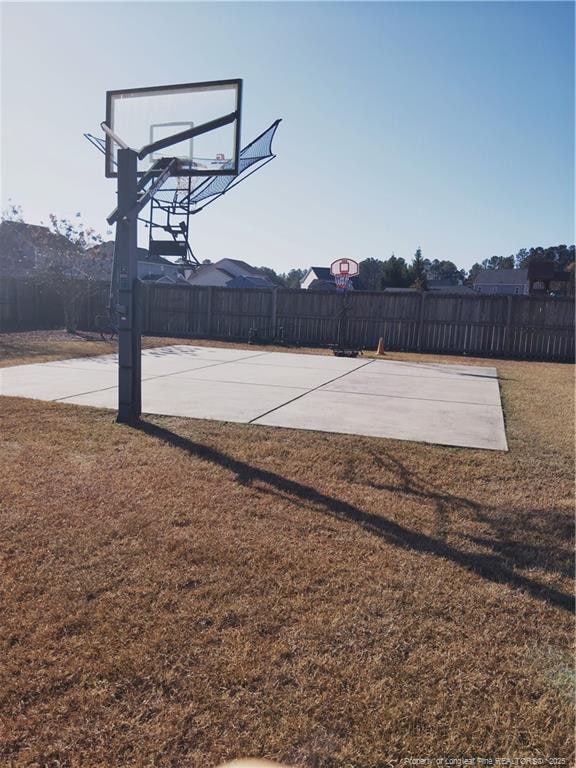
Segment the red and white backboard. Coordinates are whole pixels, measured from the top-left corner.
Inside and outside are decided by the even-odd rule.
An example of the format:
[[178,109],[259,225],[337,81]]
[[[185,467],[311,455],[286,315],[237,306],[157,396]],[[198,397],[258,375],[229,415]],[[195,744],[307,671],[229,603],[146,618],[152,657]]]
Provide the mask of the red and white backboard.
[[334,276],[356,277],[359,273],[359,266],[357,262],[351,259],[342,258],[333,262],[330,267],[330,273]]

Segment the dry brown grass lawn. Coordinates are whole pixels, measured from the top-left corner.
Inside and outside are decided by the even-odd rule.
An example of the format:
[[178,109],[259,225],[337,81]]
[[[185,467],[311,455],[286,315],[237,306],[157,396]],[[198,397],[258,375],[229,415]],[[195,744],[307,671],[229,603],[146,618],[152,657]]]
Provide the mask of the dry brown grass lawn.
[[[1,399],[1,593],[0,766],[172,766],[176,768],[212,766],[227,758],[250,755],[281,759],[293,765],[376,768],[417,757],[556,757],[573,764],[572,652],[573,372],[569,365],[498,361],[511,452],[476,451],[392,441],[162,417],[148,418],[139,430],[115,424],[109,412],[15,398]],[[398,354],[397,359],[442,359]]]

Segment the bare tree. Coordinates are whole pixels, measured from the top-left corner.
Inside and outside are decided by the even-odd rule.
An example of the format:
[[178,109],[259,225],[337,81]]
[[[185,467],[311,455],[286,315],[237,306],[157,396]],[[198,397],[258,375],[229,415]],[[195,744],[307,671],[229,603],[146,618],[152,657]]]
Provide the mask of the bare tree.
[[2,215],[1,220],[4,221],[24,223],[23,213],[22,206],[13,203],[11,199],[8,199],[8,204],[7,208],[2,211]]
[[91,282],[110,278],[110,262],[103,250],[93,247],[102,244],[102,238],[92,229],[86,227],[81,221],[75,223],[50,213],[50,228],[45,230],[45,234],[37,244],[42,257],[37,260],[34,276],[55,293],[61,300],[64,313],[66,330],[70,333],[75,333],[77,329],[82,303],[87,297]]

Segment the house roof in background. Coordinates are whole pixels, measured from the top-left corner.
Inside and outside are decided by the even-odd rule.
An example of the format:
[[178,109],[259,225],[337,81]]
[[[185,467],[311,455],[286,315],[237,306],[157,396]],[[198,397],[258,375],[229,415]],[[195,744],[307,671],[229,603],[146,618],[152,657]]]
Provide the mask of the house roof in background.
[[[176,261],[172,261],[159,255],[150,254],[147,248],[139,247],[137,249],[139,262],[144,262],[150,264],[155,264],[174,267],[181,266],[180,260]],[[115,243],[112,239],[91,247],[87,252],[112,258],[114,251]]]
[[458,285],[457,280],[449,278],[442,278],[440,279],[432,279],[427,281],[428,288],[433,289],[454,286]]
[[526,283],[528,279],[528,269],[494,269],[492,270],[483,270],[478,274],[474,280],[474,285],[522,285]]
[[334,291],[336,290],[336,286],[333,278],[326,280],[317,278],[312,280],[308,287],[309,290]]
[[215,270],[222,273],[230,278],[236,277],[233,273],[221,267],[216,264],[210,264],[202,264],[195,269],[194,269],[192,277],[203,274],[207,272]]
[[404,287],[386,287],[382,290],[387,293],[415,293],[420,291],[416,288]]
[[440,293],[444,295],[457,294],[478,294],[472,287],[464,285],[456,285],[450,284],[446,286],[442,286],[438,287],[434,286],[431,287],[428,283],[428,288],[429,292],[436,293]]
[[[195,282],[196,276],[202,275],[214,271],[221,273],[226,277],[231,279],[226,283],[227,287],[258,287],[267,288],[274,287],[274,283],[265,275],[261,273],[255,268],[243,261],[235,259],[225,258],[213,263],[200,265],[189,278],[189,282]],[[230,281],[239,281],[234,283],[230,286]]]
[[163,257],[158,255],[150,254],[147,250],[142,248],[138,248],[138,262],[143,263],[152,264],[150,265],[156,264],[164,266],[170,266],[176,268],[181,266]]
[[29,276],[51,264],[53,260],[59,261],[71,257],[70,263],[66,267],[62,261],[61,267],[66,274],[77,277],[88,276],[92,279],[108,279],[112,260],[102,243],[82,251],[63,235],[53,232],[50,228],[43,225],[36,225],[15,221],[1,221],[0,226],[0,272],[14,276]]
[[28,253],[31,247],[38,252],[52,248],[64,247],[68,250],[74,247],[67,238],[62,235],[52,232],[47,226],[30,224],[23,222],[5,220],[0,223],[0,244],[3,249],[9,249],[13,252],[15,251]]
[[227,288],[264,288],[268,289],[274,287],[274,283],[267,277],[263,275],[243,275],[232,278],[226,285]]
[[89,252],[96,254],[100,254],[106,256],[112,256],[114,251],[114,240],[109,240],[95,245],[88,249]]
[[49,231],[48,227],[39,225],[28,224],[24,222],[7,220],[3,220],[0,224],[0,230],[5,231],[16,232],[30,236],[41,234],[46,235]]
[[241,260],[227,258],[223,258],[212,265],[230,274],[234,277],[244,275],[253,275],[258,276],[261,274],[258,269]]
[[330,268],[326,267],[319,267],[311,266],[304,278],[305,279],[312,271],[318,279],[324,280],[333,281],[334,279],[330,272]]
[[[87,248],[87,253],[101,256],[112,259],[114,252],[115,244],[115,240],[110,240],[95,245],[88,249]],[[153,261],[161,264],[163,260],[158,258],[150,257],[148,249],[140,247],[137,248],[139,262],[140,261]]]

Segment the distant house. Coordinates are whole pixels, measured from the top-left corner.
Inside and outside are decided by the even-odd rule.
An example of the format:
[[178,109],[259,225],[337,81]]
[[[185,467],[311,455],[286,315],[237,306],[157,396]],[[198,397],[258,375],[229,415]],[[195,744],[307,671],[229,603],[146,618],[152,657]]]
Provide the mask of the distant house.
[[[181,260],[174,262],[158,255],[151,255],[147,249],[138,247],[138,278],[143,281],[158,282],[165,278],[162,282],[167,283],[173,283],[182,281],[186,276],[185,262]],[[90,249],[91,252],[99,253],[107,258],[111,264],[114,251],[114,241],[108,241]]]
[[61,235],[53,232],[47,226],[29,224],[24,222],[7,220],[0,222],[0,276],[27,278],[38,274],[51,262],[55,255],[70,255],[70,277],[76,277],[80,275],[87,275],[92,279],[109,279],[111,268],[111,259],[100,245],[79,252],[68,239]]
[[547,261],[531,261],[528,266],[528,273],[529,289],[531,294],[556,295],[568,295],[570,291],[570,271],[564,270],[558,270],[553,262]]
[[300,289],[309,290],[336,290],[334,279],[328,267],[310,267],[306,273],[300,283]]
[[[427,293],[435,295],[475,295],[476,293],[471,287],[462,285],[434,286],[432,288],[428,283],[427,290],[423,291],[422,293]],[[417,288],[409,287],[387,287],[382,290],[386,293],[420,293],[422,292]]]
[[237,287],[274,288],[274,283],[266,276],[262,274],[254,267],[240,260],[225,258],[213,264],[200,265],[188,278],[188,284],[196,286]]
[[462,280],[455,278],[443,278],[439,279],[431,279],[427,280],[427,290],[433,292],[457,294],[469,294],[474,292],[472,288],[463,284]]
[[410,287],[386,287],[381,290],[387,293],[420,293],[419,289]]
[[192,263],[187,259],[182,258],[178,258],[172,263],[179,267],[181,275],[187,282],[194,272],[198,267],[196,264]]
[[13,221],[1,221],[0,226],[0,275],[15,277],[26,277],[31,274],[40,266],[45,243],[53,236],[47,227],[27,224],[23,222]]
[[427,280],[427,291],[438,294],[467,295],[475,293],[474,289],[469,286],[464,285],[459,281],[447,279],[440,279],[436,280]]
[[529,286],[528,269],[493,269],[480,271],[474,280],[474,290],[486,294],[513,295],[529,295]]
[[231,279],[226,285],[227,288],[270,288],[275,286],[268,277],[264,275],[250,276],[245,275],[241,275]]
[[[433,279],[427,280],[425,292],[434,294],[459,295],[474,295],[475,291],[471,287],[463,285],[458,279],[445,278],[443,279]],[[420,292],[418,288],[412,287],[386,287],[382,289],[387,293],[409,293]]]
[[175,263],[168,260],[161,256],[155,255],[150,255],[146,249],[138,248],[138,277],[140,280],[157,282],[176,282],[184,279],[183,268],[181,264]]
[[[310,267],[300,282],[300,289],[309,290],[324,290],[331,291],[336,290],[334,278],[330,272],[330,268],[326,267]],[[351,278],[352,288],[355,287],[356,278]]]

